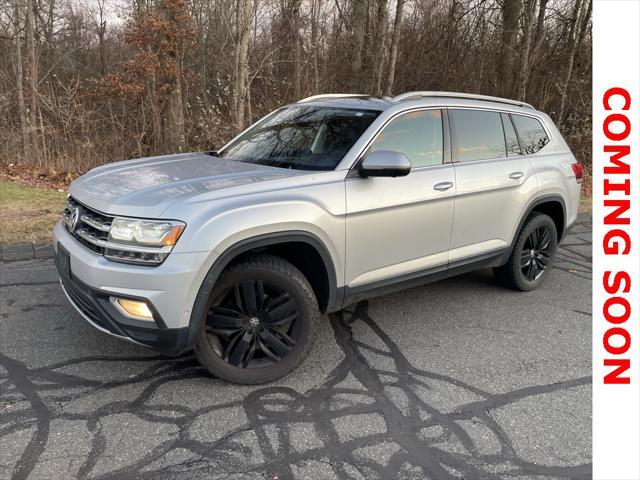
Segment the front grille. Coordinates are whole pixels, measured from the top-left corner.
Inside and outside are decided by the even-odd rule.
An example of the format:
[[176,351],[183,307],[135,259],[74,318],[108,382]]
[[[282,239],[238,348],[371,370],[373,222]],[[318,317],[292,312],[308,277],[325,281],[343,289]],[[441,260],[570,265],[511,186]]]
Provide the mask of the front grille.
[[112,216],[105,215],[77,202],[76,200],[69,196],[67,200],[67,205],[63,213],[65,228],[81,243],[86,247],[99,254],[104,254],[105,249],[104,243],[108,241],[108,232],[111,226],[113,220]]
[[63,213],[63,222],[67,231],[79,242],[87,248],[101,255],[110,260],[125,263],[140,265],[156,266],[161,264],[172,250],[172,246],[146,246],[127,243],[114,242],[109,240],[109,231],[115,216],[106,215],[88,207],[69,196],[67,200],[67,205]]

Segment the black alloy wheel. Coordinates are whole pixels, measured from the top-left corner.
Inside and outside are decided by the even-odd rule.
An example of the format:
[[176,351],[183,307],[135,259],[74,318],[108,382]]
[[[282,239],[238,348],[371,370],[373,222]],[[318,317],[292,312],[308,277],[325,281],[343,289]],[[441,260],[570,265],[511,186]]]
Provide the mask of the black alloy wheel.
[[206,323],[206,332],[213,349],[226,363],[243,368],[252,368],[261,367],[281,360],[287,356],[295,346],[300,332],[300,312],[291,295],[280,287],[261,280],[254,280],[233,285],[223,294],[220,302],[209,310]]
[[320,320],[318,304],[314,291],[307,279],[294,265],[279,257],[266,254],[256,254],[231,265],[215,280],[201,309],[196,305],[194,311],[201,310],[202,320],[199,339],[195,349],[197,358],[214,376],[231,382],[243,384],[261,384],[280,378],[294,370],[306,357],[310,351]]
[[551,217],[541,212],[534,212],[527,219],[516,237],[510,256],[506,263],[493,269],[494,274],[499,283],[508,288],[521,291],[530,291],[539,287],[550,270],[557,249],[558,237],[556,225]]
[[551,259],[550,244],[551,246],[552,235],[548,227],[544,225],[532,230],[525,242],[521,251],[520,263],[522,272],[526,279],[530,281],[534,281],[542,275],[549,264]]

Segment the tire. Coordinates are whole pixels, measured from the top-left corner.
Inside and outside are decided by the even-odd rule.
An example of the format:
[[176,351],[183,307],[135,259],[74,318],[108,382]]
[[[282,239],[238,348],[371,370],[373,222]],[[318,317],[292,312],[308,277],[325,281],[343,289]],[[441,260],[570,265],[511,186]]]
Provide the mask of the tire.
[[548,215],[536,212],[529,217],[523,226],[516,240],[511,254],[506,264],[493,269],[494,275],[498,282],[508,288],[521,291],[530,291],[539,287],[546,277],[553,261],[557,248],[557,230],[554,222]]
[[281,378],[295,369],[307,356],[312,346],[319,322],[319,308],[313,290],[304,275],[290,263],[278,257],[270,255],[255,255],[225,269],[211,291],[195,351],[199,361],[213,375],[229,382],[243,384],[262,384]]

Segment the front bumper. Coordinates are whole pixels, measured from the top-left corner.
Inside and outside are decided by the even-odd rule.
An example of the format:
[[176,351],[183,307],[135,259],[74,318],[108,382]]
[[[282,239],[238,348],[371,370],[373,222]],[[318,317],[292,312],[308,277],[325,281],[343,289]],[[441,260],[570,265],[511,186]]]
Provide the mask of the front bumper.
[[[54,256],[61,280],[63,290],[70,302],[91,325],[105,333],[168,353],[177,354],[185,350],[189,321],[195,296],[205,274],[206,252],[171,254],[162,265],[155,267],[128,265],[110,261],[87,249],[68,233],[62,224],[58,223],[54,229]],[[110,302],[110,296],[145,300],[153,311],[154,321],[135,320],[124,315]],[[60,256],[61,250],[69,254],[68,268],[61,266]]]

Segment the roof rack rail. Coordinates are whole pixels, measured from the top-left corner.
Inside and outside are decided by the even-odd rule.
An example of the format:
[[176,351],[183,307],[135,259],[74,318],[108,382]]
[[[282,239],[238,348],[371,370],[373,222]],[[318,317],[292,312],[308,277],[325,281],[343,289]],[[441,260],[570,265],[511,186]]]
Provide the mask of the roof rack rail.
[[365,98],[369,98],[371,95],[363,94],[346,94],[335,93],[331,94],[324,94],[316,95],[304,98],[298,101],[297,103],[301,103],[318,100],[334,98],[358,98],[356,97]]
[[487,101],[512,105],[534,109],[532,105],[524,102],[497,97],[483,95],[449,92],[427,91],[415,91],[401,94],[396,96],[391,99],[393,101],[400,101],[413,100],[426,97],[440,97],[447,98],[470,99],[474,100]]

